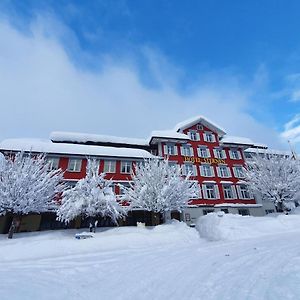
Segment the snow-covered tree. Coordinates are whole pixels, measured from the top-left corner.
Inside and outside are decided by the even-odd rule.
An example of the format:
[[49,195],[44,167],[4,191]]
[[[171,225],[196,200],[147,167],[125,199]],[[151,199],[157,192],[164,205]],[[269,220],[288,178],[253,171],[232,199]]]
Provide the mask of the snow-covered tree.
[[58,220],[68,223],[69,222],[78,216],[91,217],[101,216],[111,218],[112,221],[117,224],[117,219],[126,215],[126,209],[119,204],[113,191],[112,181],[105,179],[105,173],[98,174],[98,163],[94,160],[88,160],[87,171],[86,177],[78,181],[74,187],[65,191],[62,196],[62,202],[57,212]]
[[64,190],[63,180],[63,174],[61,170],[49,170],[48,164],[44,155],[33,156],[24,154],[22,151],[13,157],[5,160],[0,171],[0,213],[27,214],[32,212],[37,213],[53,210],[56,206],[55,197]]
[[20,152],[2,162],[0,170],[0,214],[11,213],[15,215],[15,219],[19,219],[21,215],[25,215],[29,213],[39,213],[47,211],[53,211],[57,206],[55,199],[64,189],[63,180],[63,174],[61,170],[49,170],[49,167],[44,155],[33,156]]
[[190,174],[184,177],[181,174],[181,168],[177,165],[173,166],[169,164],[167,160],[158,159],[145,160],[143,163],[137,164],[131,175],[132,177],[132,181],[128,187],[125,186],[121,187],[124,191],[124,199],[128,200],[132,208],[139,208],[148,211],[167,214],[174,210],[181,211],[183,207],[185,207],[190,199],[194,197],[196,192],[194,183],[190,180]]
[[263,201],[269,201],[273,202],[278,211],[284,211],[292,209],[300,203],[300,174],[299,161],[283,155],[273,154],[255,154],[249,163],[245,172],[246,179],[249,183],[250,188],[254,194],[259,195]]

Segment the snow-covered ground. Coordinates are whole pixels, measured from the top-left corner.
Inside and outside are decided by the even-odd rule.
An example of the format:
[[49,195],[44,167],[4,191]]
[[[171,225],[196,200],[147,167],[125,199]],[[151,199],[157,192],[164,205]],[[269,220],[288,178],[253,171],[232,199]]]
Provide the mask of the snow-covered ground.
[[200,232],[202,239],[196,229],[187,227],[184,223],[176,222],[151,228],[124,227],[118,228],[108,228],[96,233],[94,238],[79,240],[74,239],[75,230],[67,230],[16,234],[14,240],[9,240],[4,236],[0,236],[0,299],[46,299],[131,299],[222,299],[300,299],[300,215],[259,218],[212,214],[202,218]]

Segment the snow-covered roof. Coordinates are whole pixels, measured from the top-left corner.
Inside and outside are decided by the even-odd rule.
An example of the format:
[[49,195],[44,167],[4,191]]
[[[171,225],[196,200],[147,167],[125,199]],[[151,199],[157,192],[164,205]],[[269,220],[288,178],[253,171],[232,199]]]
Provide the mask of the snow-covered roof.
[[172,139],[189,140],[190,138],[185,134],[177,132],[174,130],[162,130],[160,131],[153,131],[152,130],[150,139],[156,137],[168,138]]
[[243,137],[231,136],[225,136],[221,141],[221,143],[226,144],[235,144],[242,145],[253,146],[254,144],[254,143],[251,139]]
[[226,133],[226,132],[223,128],[211,121],[206,118],[206,117],[200,115],[181,122],[175,125],[174,129],[177,131],[181,131],[197,123],[200,123],[209,128],[220,135],[221,136],[225,135]]
[[82,143],[86,143],[90,142],[95,143],[110,143],[121,144],[136,145],[145,146],[149,145],[148,140],[135,138],[119,137],[106,135],[90,134],[86,133],[68,132],[61,132],[55,131],[57,132],[52,132],[50,135],[50,139],[55,142],[61,142]]
[[245,150],[245,152],[252,153],[266,154],[277,155],[281,155],[286,156],[284,155],[291,156],[291,152],[289,151],[278,150],[270,149],[253,148],[249,148]]
[[215,207],[262,207],[262,204],[250,204],[234,203],[223,203],[221,204],[217,204],[213,206]]
[[0,142],[0,150],[5,151],[20,151],[46,153],[69,154],[73,155],[98,156],[103,156],[131,158],[153,158],[154,156],[145,150],[130,148],[122,148],[102,146],[86,145],[75,144],[59,143],[54,143],[48,140],[32,139],[8,139]]

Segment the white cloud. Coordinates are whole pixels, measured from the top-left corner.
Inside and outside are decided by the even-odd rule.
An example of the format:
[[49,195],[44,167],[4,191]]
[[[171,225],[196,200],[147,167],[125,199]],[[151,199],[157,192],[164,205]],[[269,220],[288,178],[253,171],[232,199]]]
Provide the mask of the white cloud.
[[300,143],[300,114],[297,114],[288,122],[284,125],[284,130],[281,134],[281,136],[284,140],[289,141],[290,141],[295,144],[296,144]]
[[[100,71],[91,71],[77,67],[69,57],[60,40],[63,37],[70,38],[69,31],[61,26],[55,26],[55,33],[48,27],[54,25],[40,18],[31,27],[30,34],[21,33],[6,22],[0,22],[0,97],[1,101],[0,138],[25,136],[36,137],[47,137],[52,130],[64,130],[137,137],[146,137],[153,129],[166,129],[171,128],[180,121],[201,113],[227,129],[228,134],[247,136],[258,142],[263,142],[277,148],[283,148],[276,132],[255,120],[247,111],[251,104],[248,90],[240,86],[237,80],[231,76],[210,77],[200,76],[204,80],[193,85],[193,89],[186,93],[179,92],[176,86],[181,70],[168,64],[166,58],[148,49],[145,56],[150,67],[151,74],[160,83],[159,87],[148,87],[143,84],[133,63],[118,62],[112,57],[105,59],[94,56],[95,64],[102,66]],[[71,35],[71,41],[75,37]],[[98,59],[102,60],[100,65]]]

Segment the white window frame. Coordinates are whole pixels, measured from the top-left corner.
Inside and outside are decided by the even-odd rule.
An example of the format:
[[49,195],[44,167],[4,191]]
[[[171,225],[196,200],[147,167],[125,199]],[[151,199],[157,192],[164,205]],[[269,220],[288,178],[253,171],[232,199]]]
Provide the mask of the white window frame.
[[214,133],[210,132],[204,132],[203,135],[204,141],[207,142],[211,143],[216,142],[216,138]]
[[177,145],[176,144],[168,143],[164,145],[164,155],[178,155],[177,149]]
[[[232,176],[230,170],[230,168],[228,166],[224,165],[220,165],[218,166],[217,167],[217,171],[218,177],[223,178],[230,178]],[[221,174],[224,173],[220,170],[225,170],[226,168],[227,175]]]
[[185,144],[187,145],[184,145],[180,147],[181,155],[184,156],[194,156],[194,154],[193,147],[191,145]]
[[[130,174],[132,170],[132,161],[121,161],[120,169],[120,173],[123,174]],[[125,171],[123,171],[123,167],[125,167]],[[129,167],[129,171],[128,169]]]
[[[253,199],[253,198],[249,189],[249,186],[246,184],[239,184],[236,186],[237,190],[239,199],[244,200],[246,200]],[[245,197],[245,193],[249,193],[248,194],[249,197]],[[246,190],[242,190],[242,187],[246,187]]]
[[[182,166],[182,173],[184,176],[188,175],[188,172],[191,171],[191,176],[197,176],[197,167],[194,165],[190,163],[184,163]],[[187,169],[192,169],[190,170]]]
[[226,153],[224,149],[220,148],[215,148],[214,150],[213,148],[214,156],[215,158],[222,159],[226,159],[227,157],[226,158]]
[[59,158],[57,157],[48,157],[47,156],[46,161],[48,165],[48,171],[57,170],[59,169]]
[[196,181],[193,180],[191,181],[193,186],[194,186],[195,192],[195,196],[189,199],[200,199],[202,198],[201,187],[198,181],[194,180]]
[[[215,175],[214,169],[213,166],[207,164],[203,164],[201,165],[200,166],[200,175],[203,177],[214,177]],[[209,167],[209,172],[207,172],[208,170]],[[210,175],[207,174],[210,173]]]
[[[235,199],[237,198],[235,189],[233,185],[229,183],[227,184],[222,184],[223,193],[224,197],[224,199],[228,200]],[[229,187],[230,189],[230,190],[232,197],[226,197],[225,187]]]
[[233,166],[233,172],[235,177],[238,178],[245,178],[245,175],[244,170],[245,172],[244,166]]
[[69,172],[81,172],[82,166],[82,159],[74,158],[69,158],[67,170]]
[[[116,161],[114,160],[104,160],[104,164],[103,171],[105,173],[116,173]],[[107,171],[106,169],[107,167]]]
[[[208,147],[205,147],[201,146],[197,148],[198,157],[204,158],[208,158],[212,157],[210,155],[210,151]],[[205,156],[204,154],[203,156],[204,152],[202,154],[202,150],[203,152],[205,149]]]
[[230,149],[229,151],[229,155],[231,159],[235,160],[239,160],[242,159],[240,150],[238,149]]
[[[203,183],[202,187],[203,193],[203,198],[211,200],[221,199],[220,198],[219,190],[217,184],[211,183]],[[208,189],[208,187],[213,187],[212,189]],[[211,197],[211,192],[213,193],[213,197]]]
[[197,131],[193,130],[192,130],[188,132],[188,134],[191,140],[194,141],[200,141],[200,135]]

